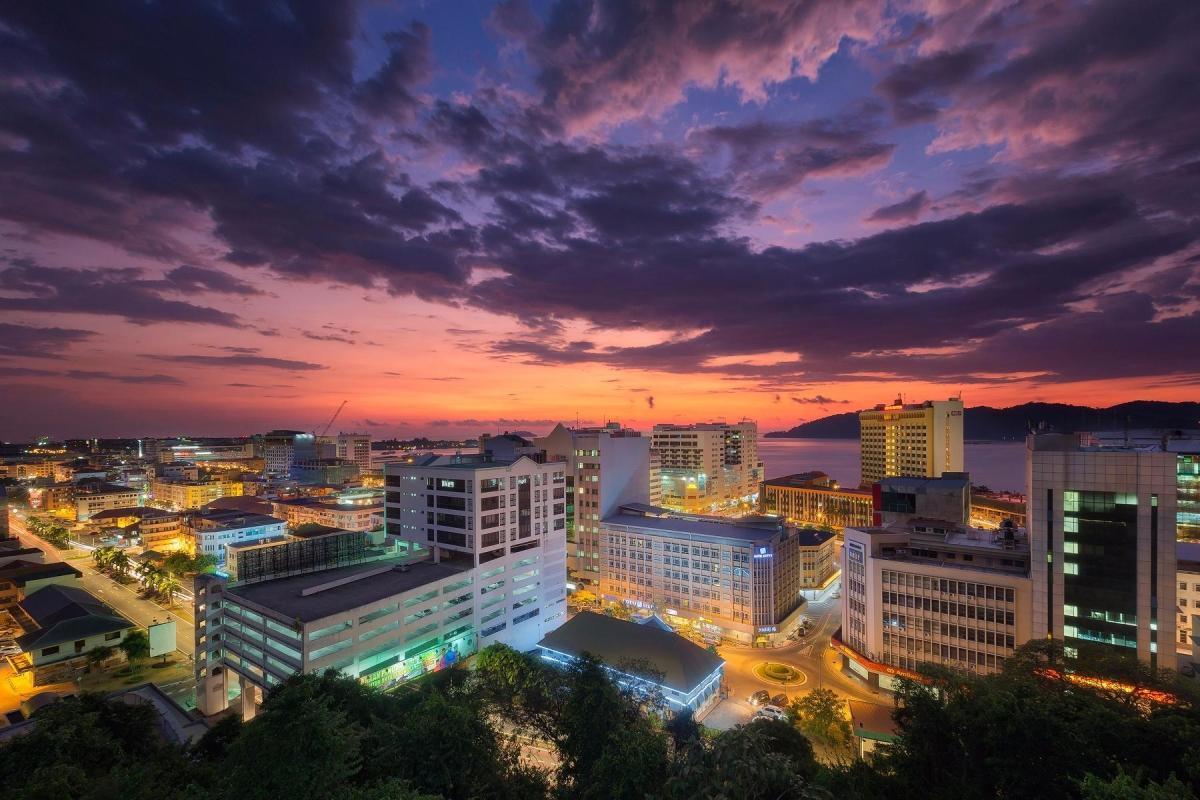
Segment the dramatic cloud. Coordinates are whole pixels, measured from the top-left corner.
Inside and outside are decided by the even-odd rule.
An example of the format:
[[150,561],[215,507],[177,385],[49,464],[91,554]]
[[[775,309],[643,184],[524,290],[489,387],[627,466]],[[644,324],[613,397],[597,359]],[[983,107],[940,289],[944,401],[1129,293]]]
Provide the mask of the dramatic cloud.
[[[871,2],[568,0],[498,3],[485,24],[466,15],[429,14],[368,4],[283,2],[266,5],[83,4],[67,13],[52,4],[10,4],[0,12],[0,221],[6,242],[0,269],[0,352],[14,377],[160,383],[165,397],[174,378],[99,371],[89,360],[152,350],[188,384],[177,396],[190,401],[214,368],[308,372],[304,396],[361,385],[364,420],[390,416],[385,392],[410,394],[422,416],[459,429],[537,427],[546,420],[502,419],[547,368],[571,364],[572,385],[540,393],[535,415],[574,414],[563,391],[584,399],[594,416],[631,390],[610,385],[612,370],[686,375],[670,406],[684,414],[724,392],[776,414],[780,398],[841,404],[872,381],[960,382],[979,386],[1125,380],[1125,388],[1190,386],[1200,305],[1200,7],[1194,2]],[[376,340],[410,359],[380,360],[362,352]],[[270,336],[271,352],[210,337],[236,332],[238,343]],[[60,355],[64,370],[43,376],[40,361]],[[656,376],[636,374],[623,385],[663,386]],[[228,388],[283,388],[251,377]]]

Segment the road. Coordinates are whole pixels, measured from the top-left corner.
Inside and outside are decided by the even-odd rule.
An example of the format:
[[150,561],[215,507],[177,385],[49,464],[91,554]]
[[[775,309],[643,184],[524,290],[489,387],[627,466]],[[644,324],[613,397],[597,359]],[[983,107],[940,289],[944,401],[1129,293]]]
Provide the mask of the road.
[[135,588],[119,583],[96,569],[90,557],[65,560],[64,553],[35,535],[25,527],[23,518],[14,514],[10,516],[11,532],[21,540],[23,545],[43,549],[47,561],[66,561],[83,573],[79,583],[81,587],[141,627],[171,619],[175,620],[177,649],[190,659],[194,654],[194,624],[191,616],[178,609],[169,610],[150,600],[142,598]]
[[[842,672],[840,656],[829,646],[830,636],[840,623],[841,601],[833,598],[831,591],[822,600],[810,602],[805,611],[812,624],[810,635],[780,648],[754,648],[727,644],[718,648],[721,657],[725,659],[725,682],[730,690],[730,697],[724,701],[705,718],[704,723],[721,728],[749,720],[754,712],[747,699],[756,691],[766,688],[771,694],[786,693],[791,700],[816,688],[830,689],[842,698],[889,704],[892,697]],[[783,686],[776,682],[765,680],[754,673],[754,668],[766,661],[790,665],[802,674],[795,684]]]

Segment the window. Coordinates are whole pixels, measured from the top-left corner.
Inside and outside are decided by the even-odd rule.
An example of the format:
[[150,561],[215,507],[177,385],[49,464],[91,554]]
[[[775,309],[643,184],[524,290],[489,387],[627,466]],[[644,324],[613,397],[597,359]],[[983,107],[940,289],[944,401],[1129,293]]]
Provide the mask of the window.
[[47,656],[57,654],[60,650],[59,646],[55,646],[42,649],[41,654],[43,656]]
[[104,637],[104,641],[113,641],[118,639],[122,636],[121,632],[113,632],[109,633],[106,633]]

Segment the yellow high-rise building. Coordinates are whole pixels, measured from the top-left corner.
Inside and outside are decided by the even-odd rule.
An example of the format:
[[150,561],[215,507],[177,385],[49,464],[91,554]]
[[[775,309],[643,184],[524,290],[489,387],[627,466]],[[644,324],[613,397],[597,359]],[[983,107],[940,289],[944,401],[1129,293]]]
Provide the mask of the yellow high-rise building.
[[941,477],[944,472],[963,472],[963,404],[960,398],[953,398],[943,401],[927,401],[915,404],[905,404],[899,399],[891,405],[881,405],[860,412],[861,486],[868,487],[886,477]]

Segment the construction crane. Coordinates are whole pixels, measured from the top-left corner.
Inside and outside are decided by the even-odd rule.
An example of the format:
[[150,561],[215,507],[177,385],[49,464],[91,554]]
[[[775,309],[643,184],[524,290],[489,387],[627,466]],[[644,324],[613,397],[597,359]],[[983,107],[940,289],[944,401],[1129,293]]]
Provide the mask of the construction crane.
[[330,429],[348,402],[349,401],[344,399],[332,416],[320,435],[323,437],[327,435]]

